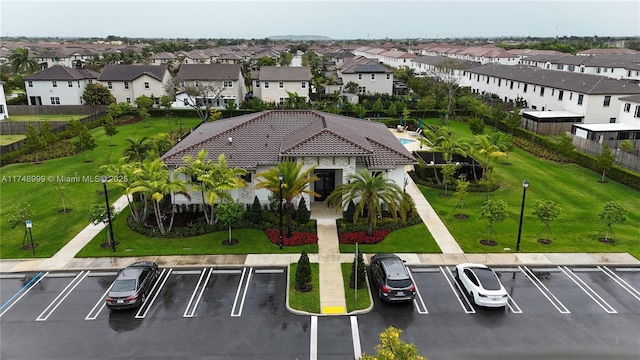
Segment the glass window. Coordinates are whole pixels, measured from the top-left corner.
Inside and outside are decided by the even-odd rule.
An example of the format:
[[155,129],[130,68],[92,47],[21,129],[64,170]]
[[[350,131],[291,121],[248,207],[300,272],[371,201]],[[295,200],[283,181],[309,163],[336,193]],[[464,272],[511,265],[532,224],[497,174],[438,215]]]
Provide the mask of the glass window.
[[72,81],[68,81],[68,87],[73,87],[73,82]]
[[28,87],[33,87],[33,82],[32,81],[28,81]]
[[265,81],[264,84],[264,88],[269,88],[269,82]]
[[563,97],[564,91],[561,90],[559,91],[558,100],[563,100]]
[[634,117],[639,118],[640,118],[640,105],[637,105],[635,108]]
[[284,82],[280,81],[278,85],[279,88],[282,89],[284,88]]
[[149,82],[144,82],[144,87],[145,89],[149,89],[150,87]]
[[624,106],[624,112],[628,112],[626,113],[630,112],[630,108],[631,104],[629,103],[625,103]]
[[375,80],[375,74],[371,74],[371,80]]
[[301,82],[301,88],[306,88],[306,82],[302,81],[304,82]]
[[57,87],[57,81],[53,80],[55,81],[52,81],[52,85],[53,87]]
[[113,89],[112,82],[110,81],[107,82],[108,89]]
[[256,85],[255,83],[256,88],[259,88],[260,86],[260,81],[256,81]]
[[131,98],[127,97],[126,100],[127,103],[130,104],[131,104]]
[[603,105],[604,107],[608,107],[610,106],[611,96],[605,96],[604,99]]
[[358,74],[358,79],[361,80],[362,78],[362,74]]
[[584,96],[581,94],[579,94],[578,97],[578,105],[582,105],[583,104],[583,100]]

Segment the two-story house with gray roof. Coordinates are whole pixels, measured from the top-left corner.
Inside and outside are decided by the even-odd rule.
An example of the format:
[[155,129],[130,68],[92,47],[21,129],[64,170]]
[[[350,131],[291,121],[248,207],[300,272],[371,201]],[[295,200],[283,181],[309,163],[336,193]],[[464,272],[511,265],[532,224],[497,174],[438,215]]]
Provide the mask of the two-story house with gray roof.
[[224,108],[231,101],[238,105],[244,100],[247,92],[242,71],[241,65],[237,64],[182,64],[177,75],[180,89],[193,88],[202,88],[202,91],[198,91],[194,94],[189,94],[186,92],[180,92],[176,94],[176,100],[173,107],[189,107],[194,105],[207,103],[216,108]]
[[[194,157],[202,150],[207,150],[207,159],[216,162],[220,154],[224,154],[229,167],[242,167],[250,173],[245,177],[248,187],[232,191],[233,198],[247,204],[252,203],[256,195],[262,203],[268,203],[270,192],[264,189],[256,189],[256,174],[265,171],[283,161],[303,161],[305,168],[316,166],[314,172],[320,178],[309,186],[322,197],[311,199],[304,194],[307,203],[323,201],[338,185],[346,183],[348,176],[366,168],[373,173],[382,172],[402,188],[405,181],[405,166],[417,163],[415,159],[384,124],[316,111],[284,110],[273,110],[204,123],[161,157],[170,168],[171,175],[177,167],[185,165],[183,158],[187,155]],[[191,200],[180,194],[174,194],[174,204],[200,204],[202,200],[200,192],[190,192]]]
[[286,99],[290,97],[288,93],[294,93],[308,101],[311,88],[311,74],[309,66],[262,66],[259,70],[251,72],[251,80],[253,84],[253,96],[265,102],[272,102],[280,105],[284,104]]
[[82,97],[87,84],[97,81],[98,74],[92,71],[85,69],[79,69],[71,68],[59,65],[55,65],[44,70],[26,77],[24,79],[28,102],[31,105],[83,105]]
[[325,93],[342,92],[344,85],[353,82],[358,84],[358,94],[393,94],[393,78],[394,71],[381,65],[375,60],[360,56],[353,57],[336,66],[336,75],[339,80],[332,84],[325,86]]
[[506,102],[513,101],[518,98],[525,100],[530,109],[541,111],[559,111],[568,112],[566,121],[559,117],[554,117],[550,120],[538,119],[538,122],[548,121],[574,123],[576,117],[582,117],[584,123],[614,123],[618,121],[619,111],[621,104],[620,97],[635,94],[640,94],[640,86],[631,82],[613,79],[596,75],[555,71],[521,65],[515,66],[510,66],[491,64],[465,70],[460,81],[461,86],[467,86],[477,93],[491,93],[497,95]]
[[130,104],[134,103],[135,99],[143,95],[154,98],[156,105],[159,105],[159,98],[164,95],[170,96],[171,80],[171,76],[167,65],[133,65],[109,64],[103,69],[98,78],[99,83],[107,87],[114,96],[117,102],[126,102]]

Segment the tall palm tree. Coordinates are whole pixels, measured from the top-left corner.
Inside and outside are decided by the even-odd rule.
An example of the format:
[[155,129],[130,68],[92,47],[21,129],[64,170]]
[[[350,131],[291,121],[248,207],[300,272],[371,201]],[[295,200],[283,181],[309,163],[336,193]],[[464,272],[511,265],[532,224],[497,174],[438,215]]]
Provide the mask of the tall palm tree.
[[[437,145],[432,148],[432,151],[442,153],[447,166],[452,166],[452,161],[453,155],[457,154],[458,155],[467,156],[467,152],[471,149],[467,138],[459,138],[453,141],[450,137],[446,137],[437,142]],[[443,173],[444,180],[445,186],[445,196],[447,196],[447,188],[449,181],[449,177]]]
[[189,190],[194,191],[198,191],[201,193],[202,205],[202,209],[207,223],[209,224],[213,223],[209,219],[205,197],[205,187],[203,181],[198,178],[213,169],[214,165],[212,161],[206,158],[207,154],[206,150],[202,149],[195,158],[189,155],[182,158],[186,165],[176,169],[176,173],[181,173],[187,175],[187,183],[189,186]]
[[201,182],[204,193],[204,198],[210,209],[210,216],[206,219],[210,224],[214,222],[215,216],[215,203],[219,201],[233,202],[233,198],[229,192],[238,188],[247,186],[246,182],[240,177],[247,174],[247,170],[240,168],[229,168],[224,154],[220,154],[218,158],[218,162],[205,172],[198,176],[197,180]]
[[11,54],[9,59],[11,63],[12,68],[15,73],[25,73],[30,74],[38,71],[39,67],[36,58],[30,56],[29,49],[25,48],[16,48],[12,54]]
[[283,174],[282,187],[282,197],[285,201],[287,216],[287,237],[291,237],[292,216],[290,211],[293,199],[305,193],[318,198],[319,194],[310,189],[309,184],[319,179],[314,173],[315,165],[303,170],[304,162],[285,161],[280,163],[264,172],[256,174],[256,179],[263,179],[258,181],[256,188],[261,189],[267,189],[275,194],[279,194],[280,190],[280,185],[279,174]]
[[[104,165],[100,167],[104,174],[112,177],[114,184],[122,188],[127,198],[132,217],[139,222],[146,217],[146,210],[141,215],[140,210],[136,208],[135,203],[132,202],[132,195],[134,195],[134,190],[138,177],[136,169],[142,168],[142,164],[138,162],[131,162],[128,157],[121,157],[116,164],[112,164]],[[141,196],[141,205],[143,199]]]
[[167,165],[158,157],[152,161],[147,161],[142,164],[142,168],[138,169],[139,174],[139,178],[136,182],[133,192],[142,192],[152,199],[151,200],[157,225],[159,230],[162,235],[171,230],[173,223],[175,213],[174,204],[172,204],[171,216],[170,221],[166,229],[164,223],[164,214],[162,213],[161,204],[166,195],[178,193],[190,197],[186,190],[186,184],[178,178],[170,179]]
[[354,217],[354,224],[366,209],[368,218],[368,228],[367,233],[370,237],[373,233],[373,228],[376,224],[378,215],[382,213],[383,206],[386,207],[395,219],[399,210],[402,213],[406,213],[406,208],[413,208],[412,204],[407,203],[412,201],[410,196],[403,196],[403,192],[399,186],[391,180],[385,177],[384,173],[379,173],[374,176],[366,168],[354,174],[351,174],[347,177],[348,183],[339,185],[324,201],[335,207],[337,212],[343,209],[352,201],[357,202]]
[[477,154],[483,157],[484,161],[483,168],[483,178],[488,181],[490,177],[491,167],[492,161],[498,158],[506,155],[502,147],[503,145],[500,139],[499,133],[495,133],[494,135],[485,134],[476,136],[473,146],[474,147],[473,151]]

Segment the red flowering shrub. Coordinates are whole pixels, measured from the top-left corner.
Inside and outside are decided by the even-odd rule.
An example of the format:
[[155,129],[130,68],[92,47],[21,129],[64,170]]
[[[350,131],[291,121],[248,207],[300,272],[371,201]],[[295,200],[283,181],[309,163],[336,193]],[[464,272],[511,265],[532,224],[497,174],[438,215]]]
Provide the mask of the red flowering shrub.
[[[287,237],[286,230],[283,234],[283,246],[294,246],[310,244],[318,244],[318,238],[316,233],[306,232],[292,232],[292,237]],[[264,231],[268,237],[273,244],[279,245],[279,238],[280,230],[268,229]]]
[[381,229],[379,230],[373,230],[372,236],[368,236],[366,231],[348,232],[343,233],[339,234],[339,240],[341,244],[355,244],[356,242],[360,244],[375,244],[380,242],[392,231],[387,229]]

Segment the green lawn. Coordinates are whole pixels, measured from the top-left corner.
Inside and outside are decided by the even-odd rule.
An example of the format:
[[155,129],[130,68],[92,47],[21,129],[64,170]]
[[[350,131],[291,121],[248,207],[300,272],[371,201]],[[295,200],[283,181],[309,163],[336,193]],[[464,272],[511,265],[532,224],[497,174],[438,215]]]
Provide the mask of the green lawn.
[[280,251],[279,246],[270,242],[264,231],[252,229],[232,229],[232,238],[240,240],[238,244],[231,246],[222,244],[229,236],[228,231],[221,231],[197,236],[181,238],[152,238],[136,233],[129,228],[126,222],[126,218],[130,213],[128,206],[122,213],[116,216],[113,223],[114,238],[118,244],[115,254],[111,248],[104,248],[100,245],[107,242],[106,229],[102,230],[93,240],[78,253],[77,257],[141,256],[150,255],[154,256],[173,255],[235,254],[301,253],[304,249],[307,253],[318,253],[318,248],[317,244],[298,246],[286,246]]
[[[377,244],[358,244],[359,250],[364,253],[404,252],[415,253],[441,253],[440,249],[424,223],[420,223],[409,227],[391,232],[383,241]],[[340,244],[340,253],[355,253],[355,245],[345,244]]]
[[[0,168],[0,220],[0,232],[2,240],[0,244],[0,258],[6,259],[34,257],[31,251],[22,250],[23,228],[10,229],[6,220],[10,209],[16,204],[24,202],[30,203],[34,211],[32,232],[34,243],[38,244],[35,257],[50,257],[54,254],[88,224],[88,207],[95,202],[104,203],[104,195],[99,194],[102,188],[102,183],[88,180],[100,175],[99,167],[109,159],[114,162],[120,157],[125,146],[125,139],[129,137],[151,135],[168,131],[170,125],[175,129],[178,125],[172,124],[161,118],[151,118],[146,121],[118,127],[119,133],[110,139],[105,135],[102,127],[91,130],[99,146],[88,154],[91,162],[85,162],[85,154],[47,161],[40,164],[12,164]],[[199,123],[200,119],[177,119],[185,131]],[[64,213],[57,212],[63,209],[59,187],[62,183],[67,187],[63,190],[67,207],[72,212]],[[121,193],[115,186],[109,195],[111,202],[115,200]],[[78,182],[65,182],[77,178]],[[108,146],[111,142],[116,146]]]
[[341,266],[343,278],[346,304],[347,310],[347,314],[357,310],[362,310],[368,308],[371,304],[371,299],[370,299],[368,283],[365,281],[365,286],[361,289],[353,289],[349,287],[349,282],[353,263],[341,263]]
[[294,309],[311,313],[318,314],[321,312],[320,305],[319,278],[319,263],[310,263],[312,278],[311,285],[313,289],[309,292],[299,292],[295,290],[295,276],[298,263],[292,263],[290,266],[289,281],[289,306]]
[[12,122],[38,122],[48,120],[49,122],[60,121],[65,121],[78,120],[86,117],[91,114],[86,114],[84,115],[11,115],[5,120]]
[[[487,238],[487,221],[479,218],[478,210],[486,198],[486,194],[470,193],[465,202],[469,219],[461,220],[454,218],[452,213],[458,203],[458,198],[441,196],[442,190],[419,186],[421,190],[465,252],[504,252],[505,246],[515,251],[523,192],[522,181],[526,180],[530,183],[526,195],[521,242],[521,252],[628,252],[640,259],[640,239],[638,230],[640,222],[640,192],[613,181],[599,183],[601,175],[574,164],[562,165],[549,161],[539,159],[517,149],[508,158],[510,165],[501,164],[502,160],[495,166],[493,175],[500,185],[499,189],[489,195],[493,199],[501,199],[507,203],[509,216],[507,220],[494,226],[499,246],[491,247],[480,245],[479,240]],[[624,225],[614,225],[615,241],[612,245],[596,240],[604,235],[605,224],[597,217],[605,201],[619,201],[628,211],[628,219]],[[556,202],[563,208],[564,212],[558,220],[550,224],[552,244],[547,245],[541,244],[536,241],[544,235],[538,233],[545,227],[532,212],[537,199],[550,199]],[[450,127],[456,136],[470,136],[467,125],[452,121]]]
[[0,145],[7,145],[24,139],[27,137],[24,135],[13,135],[7,134],[9,135],[0,135]]

